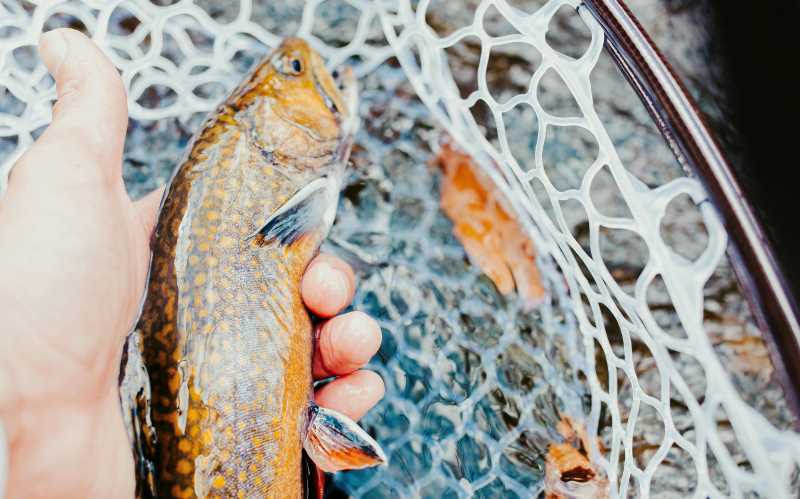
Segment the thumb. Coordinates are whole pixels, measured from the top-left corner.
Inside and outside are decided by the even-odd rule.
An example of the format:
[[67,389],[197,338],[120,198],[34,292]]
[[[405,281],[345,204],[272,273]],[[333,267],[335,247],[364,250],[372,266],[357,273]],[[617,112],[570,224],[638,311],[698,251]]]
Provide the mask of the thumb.
[[39,50],[42,60],[56,82],[57,102],[53,110],[53,120],[45,132],[22,158],[12,173],[11,177],[32,175],[38,179],[85,178],[99,175],[110,181],[120,177],[122,151],[127,123],[127,108],[124,88],[118,73],[110,61],[95,44],[80,32],[70,29],[57,29],[41,35]]
[[146,238],[149,238],[156,225],[162,200],[166,187],[162,186],[149,193],[134,203],[134,207],[139,218]]

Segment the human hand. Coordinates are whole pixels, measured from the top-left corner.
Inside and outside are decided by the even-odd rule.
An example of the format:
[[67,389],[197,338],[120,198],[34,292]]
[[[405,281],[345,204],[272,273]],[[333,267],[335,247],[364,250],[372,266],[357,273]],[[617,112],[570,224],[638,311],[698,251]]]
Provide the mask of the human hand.
[[[133,457],[121,414],[117,382],[123,342],[136,319],[149,264],[149,238],[156,220],[161,190],[134,203],[127,195],[121,177],[121,160],[127,120],[126,98],[120,77],[108,59],[84,36],[72,30],[56,30],[41,37],[40,55],[56,82],[58,97],[51,125],[14,167],[5,196],[0,201],[0,415],[9,441],[10,467],[7,497],[132,497],[134,489]],[[318,330],[318,345],[313,363],[315,378],[341,376],[317,391],[316,402],[358,419],[382,397],[384,386],[378,374],[359,370],[378,349],[381,335],[376,322],[358,311],[333,317],[351,301],[355,286],[353,272],[343,261],[323,254],[311,263],[300,285],[305,303],[318,317],[329,318]]]

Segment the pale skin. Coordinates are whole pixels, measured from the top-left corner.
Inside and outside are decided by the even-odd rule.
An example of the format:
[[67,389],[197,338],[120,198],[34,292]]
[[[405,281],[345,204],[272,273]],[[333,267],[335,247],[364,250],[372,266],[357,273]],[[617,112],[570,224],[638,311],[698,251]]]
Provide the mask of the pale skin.
[[[135,321],[149,264],[148,242],[156,219],[161,189],[135,202],[128,197],[121,176],[122,147],[128,119],[124,87],[114,66],[90,40],[73,30],[54,30],[40,39],[40,55],[56,82],[58,97],[51,125],[14,167],[6,194],[0,200],[0,416],[9,440],[10,468],[7,497],[81,497],[124,498],[133,497],[134,477],[132,457],[120,410],[117,383],[122,343]],[[317,331],[318,342],[313,364],[315,378],[337,377],[315,393],[317,402],[358,420],[383,397],[384,385],[377,373],[361,369],[379,348],[381,337],[377,322],[360,312],[336,315],[351,302],[356,284],[351,267],[331,255],[320,255],[309,266],[301,284],[302,297],[310,310],[326,320]]]

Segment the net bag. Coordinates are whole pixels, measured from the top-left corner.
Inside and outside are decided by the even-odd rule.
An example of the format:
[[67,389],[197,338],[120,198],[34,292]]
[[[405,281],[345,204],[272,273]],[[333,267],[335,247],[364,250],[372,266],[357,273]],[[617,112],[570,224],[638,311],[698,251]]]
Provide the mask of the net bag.
[[[604,52],[604,29],[576,0],[487,0],[470,2],[353,0],[290,2],[156,0],[34,2],[2,0],[0,10],[0,192],[15,161],[48,124],[56,91],[34,49],[41,31],[68,25],[88,32],[118,67],[128,91],[131,123],[125,149],[125,182],[137,197],[167,179],[190,134],[254,63],[287,35],[305,36],[332,66],[353,64],[362,83],[362,115],[366,121],[354,151],[355,173],[346,190],[330,246],[354,262],[362,282],[354,305],[380,318],[385,343],[373,365],[387,383],[386,400],[362,422],[386,448],[391,464],[385,469],[339,474],[333,487],[355,497],[534,497],[547,488],[545,456],[550,445],[565,438],[556,428],[566,415],[587,431],[586,452],[611,496],[790,497],[797,493],[800,468],[800,438],[793,430],[782,392],[768,380],[772,367],[765,353],[735,350],[742,340],[758,336],[752,316],[736,290],[726,251],[729,238],[702,184],[680,168],[627,83]],[[477,162],[503,194],[536,246],[547,297],[533,312],[499,296],[479,270],[468,266],[437,206],[435,175],[426,165],[444,132]],[[734,317],[738,326],[712,318]]]

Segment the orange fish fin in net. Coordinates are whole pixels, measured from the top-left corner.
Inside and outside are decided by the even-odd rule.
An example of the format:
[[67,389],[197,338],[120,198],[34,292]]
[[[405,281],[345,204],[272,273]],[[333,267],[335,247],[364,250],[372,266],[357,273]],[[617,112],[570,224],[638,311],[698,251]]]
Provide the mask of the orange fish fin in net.
[[332,472],[351,469],[360,469],[384,464],[388,461],[383,451],[375,440],[371,437],[356,423],[347,417],[335,411],[317,406],[313,403],[309,410],[309,418],[306,429],[304,448],[310,459],[322,470],[326,472]]
[[[548,448],[545,469],[545,493],[547,499],[588,498],[603,499],[609,497],[609,482],[598,470],[588,457],[590,442],[585,427],[575,423],[571,418],[565,416],[557,425],[557,429],[566,441],[559,443],[551,443]],[[601,446],[599,440],[596,445]]]
[[460,241],[472,262],[480,268],[494,283],[498,290],[505,295],[515,292],[528,307],[533,307],[543,299],[544,291],[536,262],[535,250],[532,242],[517,219],[510,215],[504,198],[488,177],[480,171],[480,167],[466,154],[449,143],[443,143],[436,160],[443,172],[440,203],[443,210],[453,223],[455,236]]

